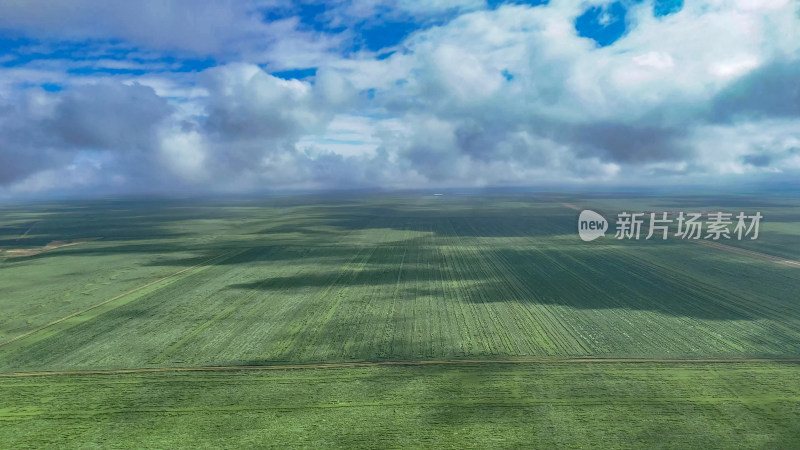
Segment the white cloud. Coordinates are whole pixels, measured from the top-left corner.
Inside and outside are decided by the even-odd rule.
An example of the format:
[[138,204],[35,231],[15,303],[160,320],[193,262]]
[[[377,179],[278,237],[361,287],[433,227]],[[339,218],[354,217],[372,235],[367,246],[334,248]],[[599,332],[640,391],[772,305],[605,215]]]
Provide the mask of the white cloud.
[[[356,24],[377,10],[392,18],[418,18],[427,25],[409,36],[387,58],[368,51],[341,53],[353,30],[330,32],[312,30],[295,17],[262,23],[255,3],[200,2],[191,15],[160,3],[150,11],[118,2],[79,2],[69,12],[64,6],[32,11],[37,2],[0,5],[0,26],[10,26],[30,35],[65,39],[117,37],[131,45],[97,47],[94,59],[75,61],[60,57],[0,69],[0,132],[11,137],[0,143],[0,182],[18,192],[93,185],[135,190],[140,184],[167,190],[185,188],[232,191],[274,188],[319,188],[341,186],[461,186],[578,183],[645,183],[713,180],[716,176],[800,173],[800,95],[796,81],[800,75],[800,19],[792,2],[743,0],[688,2],[680,12],[656,19],[648,2],[630,5],[627,34],[606,48],[576,33],[574,21],[592,2],[554,0],[545,6],[506,5],[490,10],[481,2],[394,2],[348,1],[324,13],[329,23]],[[220,65],[198,72],[174,72],[177,63],[158,59],[164,49],[219,56]],[[77,67],[144,70],[146,74],[82,75],[68,71]],[[287,81],[268,72],[317,66],[316,76]],[[47,93],[34,86],[45,82],[65,86],[62,92]],[[118,51],[142,45],[133,58],[118,57]],[[87,26],[89,16],[107,19],[99,26]],[[430,17],[448,17],[434,26]],[[293,5],[270,5],[290,10]]]
[[206,166],[206,161],[208,152],[206,138],[196,130],[188,130],[172,129],[164,133],[161,137],[160,149],[162,160],[168,170],[184,181],[191,183],[210,182],[210,168]]

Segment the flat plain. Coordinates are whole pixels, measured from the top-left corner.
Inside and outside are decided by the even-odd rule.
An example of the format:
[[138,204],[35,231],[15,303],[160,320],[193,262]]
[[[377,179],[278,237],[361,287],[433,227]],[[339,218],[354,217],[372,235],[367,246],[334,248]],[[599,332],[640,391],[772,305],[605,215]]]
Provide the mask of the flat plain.
[[[440,197],[424,193],[272,197],[265,200],[125,200],[0,206],[0,379],[0,441],[16,447],[83,443],[161,447],[184,443],[210,443],[227,436],[255,444],[374,446],[378,445],[513,446],[530,442],[574,446],[696,443],[699,435],[710,445],[782,446],[798,438],[800,355],[800,269],[771,259],[796,261],[800,255],[800,202],[787,197],[698,196],[677,198],[622,195],[582,197],[549,194],[449,192]],[[765,217],[758,240],[726,240],[720,248],[676,239],[626,241],[607,236],[588,243],[577,238],[577,209],[593,209],[612,219],[619,211],[760,211]],[[175,370],[225,366],[227,370]],[[150,426],[160,431],[137,435]]]

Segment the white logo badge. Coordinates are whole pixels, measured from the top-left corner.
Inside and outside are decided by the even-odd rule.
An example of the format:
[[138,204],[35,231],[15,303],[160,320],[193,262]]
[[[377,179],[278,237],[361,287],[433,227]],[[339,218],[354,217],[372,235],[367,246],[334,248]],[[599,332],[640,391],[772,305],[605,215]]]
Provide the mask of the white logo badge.
[[599,214],[590,210],[583,210],[580,214],[578,224],[578,231],[581,239],[588,242],[603,236],[608,228],[608,222]]

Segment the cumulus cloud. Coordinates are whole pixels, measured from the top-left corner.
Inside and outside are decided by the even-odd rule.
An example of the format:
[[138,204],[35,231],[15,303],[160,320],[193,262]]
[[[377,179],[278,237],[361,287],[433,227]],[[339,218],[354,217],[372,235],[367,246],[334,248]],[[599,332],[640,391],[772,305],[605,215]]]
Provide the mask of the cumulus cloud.
[[275,139],[311,132],[318,127],[322,119],[315,108],[311,85],[307,82],[296,80],[284,80],[265,73],[255,65],[238,64],[221,68],[210,69],[204,73],[203,84],[210,94],[206,102],[206,110],[207,114],[205,128],[209,133],[215,134],[226,140]]
[[[666,18],[654,18],[648,3],[632,7],[633,23],[629,32],[613,45],[602,47],[575,32],[576,2],[555,2],[549,7],[504,6],[495,11],[481,11],[463,15],[444,26],[417,34],[406,44],[416,57],[409,77],[386,94],[388,107],[399,112],[435,110],[437,117],[451,124],[455,142],[448,146],[445,132],[428,151],[416,144],[409,145],[406,156],[432,176],[442,176],[439,166],[462,167],[461,158],[466,158],[472,171],[465,179],[485,178],[491,163],[511,159],[521,165],[539,164],[550,167],[557,176],[626,174],[626,180],[647,178],[653,174],[674,175],[760,168],[765,165],[743,168],[731,153],[710,148],[737,144],[722,139],[713,143],[696,137],[700,126],[725,120],[742,120],[780,116],[798,119],[796,91],[798,20],[788,2],[758,6],[744,2],[714,2],[693,7]],[[533,137],[527,150],[513,153],[503,150],[521,132]],[[500,173],[488,183],[526,182]],[[558,155],[547,153],[547,146],[536,147],[547,141],[560,144]],[[719,158],[717,165],[697,155],[704,154]],[[755,130],[757,135],[769,134],[770,130]],[[546,158],[526,158],[546,152]]]
[[[325,9],[321,3],[219,2],[140,4],[84,1],[35,10],[36,1],[0,5],[0,26],[52,46],[57,40],[100,42],[95,59],[82,47],[80,63],[62,53],[40,60],[18,53],[0,64],[0,133],[0,189],[13,193],[93,185],[133,191],[142,189],[234,191],[365,186],[388,187],[680,182],[800,172],[800,23],[796,3],[785,1],[712,0],[686,3],[682,9],[656,17],[652,2],[625,3],[625,31],[618,39],[594,38],[576,28],[576,19],[595,6],[604,7],[603,1],[555,0],[539,7],[511,2],[494,7],[475,1],[410,2],[350,1]],[[346,45],[359,41],[353,34],[374,20],[402,20],[418,24],[403,40],[383,53]],[[217,60],[196,70],[176,70],[186,52]],[[97,25],[88,16],[105,18]]]
[[[146,178],[151,171],[156,170],[151,159],[154,150],[159,144],[159,131],[162,123],[170,117],[172,110],[166,100],[156,95],[152,89],[138,84],[128,85],[109,81],[103,83],[81,86],[60,95],[33,90],[22,93],[0,108],[0,129],[5,137],[0,144],[0,182],[6,184],[22,180],[41,171],[73,166],[78,161],[92,161],[91,154],[95,155],[94,162],[87,165],[116,164],[127,173]],[[35,185],[43,185],[41,174]],[[103,153],[114,154],[110,158]]]

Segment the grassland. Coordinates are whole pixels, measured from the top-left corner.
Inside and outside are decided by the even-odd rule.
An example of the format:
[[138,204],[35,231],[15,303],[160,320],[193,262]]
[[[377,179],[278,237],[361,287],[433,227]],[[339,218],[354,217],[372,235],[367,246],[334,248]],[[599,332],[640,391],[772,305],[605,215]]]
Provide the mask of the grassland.
[[[322,363],[469,360],[498,361],[495,365],[417,366],[272,371],[268,373],[134,373],[0,379],[0,419],[12,425],[0,438],[23,447],[37,426],[55,430],[40,438],[96,442],[102,435],[133,444],[132,430],[118,424],[123,418],[158,427],[161,408],[189,408],[163,424],[146,444],[169,447],[181,434],[165,435],[169,425],[204,423],[223,435],[229,427],[243,440],[283,435],[286,442],[304,432],[309,446],[336,442],[378,444],[406,435],[417,443],[454,445],[458,442],[512,445],[525,439],[557,444],[557,436],[544,436],[568,428],[580,417],[587,429],[564,436],[565,442],[583,446],[600,437],[613,444],[686,442],[707,427],[718,442],[736,442],[723,433],[748,434],[748,446],[779,445],[797,436],[799,365],[791,363],[685,363],[680,360],[800,359],[800,269],[752,255],[671,239],[666,241],[618,241],[606,237],[589,243],[580,241],[575,230],[578,211],[564,205],[594,209],[612,218],[618,211],[685,210],[759,211],[766,217],[758,241],[727,241],[726,245],[792,260],[800,255],[800,203],[786,198],[758,200],[740,197],[638,198],[515,195],[438,195],[273,198],[266,201],[163,202],[111,201],[5,206],[0,216],[0,373]],[[360,430],[346,430],[340,441],[317,422],[342,419],[342,425],[361,423],[366,433],[385,433],[366,441]],[[233,409],[202,410],[207,403],[191,404],[196,393],[191,383],[202,385],[221,396],[215,400]],[[562,363],[565,358],[631,358],[674,360],[672,363]],[[143,403],[129,416],[123,410],[125,394],[155,401],[152,418]],[[263,411],[234,408],[243,397],[272,396]],[[361,381],[374,388],[390,385],[396,401],[358,393]],[[334,415],[329,409],[308,406],[307,396],[324,393],[321,404],[357,404]],[[631,396],[614,404],[616,379],[628,380]],[[91,417],[104,427],[91,427],[81,413],[67,421],[70,411],[99,411]],[[496,405],[471,389],[485,380]],[[552,402],[519,403],[520,398],[547,398],[547,391],[562,396]],[[503,360],[553,360],[553,369],[540,363],[508,365]],[[96,399],[67,400],[98,385]],[[231,425],[236,416],[257,427],[249,431]],[[51,241],[78,242],[76,245],[46,248]],[[476,423],[479,411],[489,411],[486,424]],[[752,385],[766,382],[761,398]],[[157,397],[178,402],[163,407]],[[52,393],[36,398],[37,387]],[[608,423],[632,422],[609,430]]]
[[0,440],[8,447],[75,446],[186,447],[228,447],[234,443],[246,447],[393,447],[424,446],[444,448],[597,447],[724,448],[793,448],[800,439],[798,416],[800,372],[794,364],[641,364],[627,363],[571,364],[549,363],[439,366],[240,371],[236,372],[159,373],[93,376],[0,378]]

